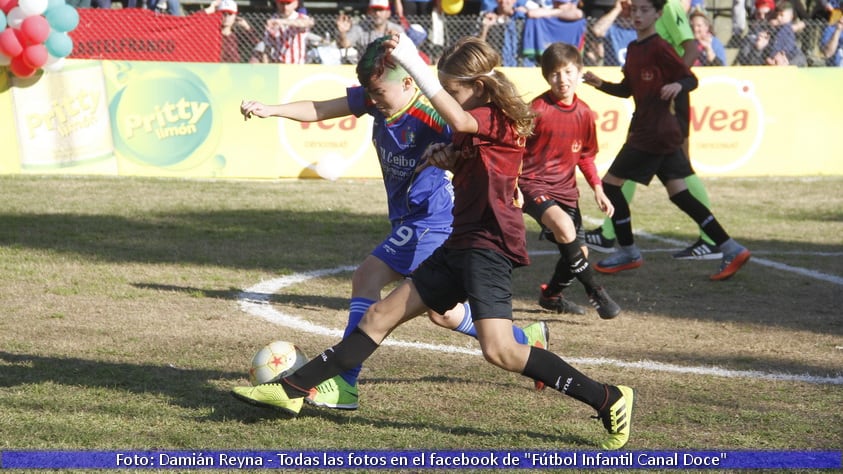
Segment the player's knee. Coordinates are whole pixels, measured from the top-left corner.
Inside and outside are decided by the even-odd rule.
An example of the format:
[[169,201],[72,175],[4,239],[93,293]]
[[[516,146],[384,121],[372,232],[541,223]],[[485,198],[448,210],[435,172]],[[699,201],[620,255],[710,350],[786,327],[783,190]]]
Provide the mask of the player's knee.
[[518,364],[517,357],[515,357],[514,351],[507,347],[495,345],[491,346],[486,346],[482,347],[482,352],[486,361],[505,370],[516,372],[522,369]]
[[455,326],[455,318],[454,318],[447,314],[440,314],[432,310],[428,312],[428,316],[431,321],[435,324],[441,327],[449,329],[453,329]]

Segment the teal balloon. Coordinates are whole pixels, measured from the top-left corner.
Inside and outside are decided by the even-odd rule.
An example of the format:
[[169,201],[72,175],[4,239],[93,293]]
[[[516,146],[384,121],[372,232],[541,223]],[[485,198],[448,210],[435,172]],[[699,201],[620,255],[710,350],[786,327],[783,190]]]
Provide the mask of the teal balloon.
[[48,0],[48,3],[47,10],[63,5],[65,5],[65,0]]
[[52,31],[46,41],[45,45],[50,55],[51,55],[57,58],[62,58],[67,56],[72,52],[73,46],[73,42],[67,33],[62,32]]
[[79,24],[79,15],[75,8],[67,4],[63,4],[52,7],[48,7],[45,16],[52,29],[58,32],[68,32],[73,30]]
[[6,28],[7,24],[7,19],[5,14],[1,9],[0,11],[0,31],[2,31]]

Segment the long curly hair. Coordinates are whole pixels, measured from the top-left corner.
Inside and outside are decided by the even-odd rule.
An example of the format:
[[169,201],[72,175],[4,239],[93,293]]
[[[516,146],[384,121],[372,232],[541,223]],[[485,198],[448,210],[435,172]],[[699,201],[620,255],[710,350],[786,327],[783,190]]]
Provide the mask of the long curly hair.
[[506,75],[494,68],[501,66],[501,57],[487,42],[475,37],[464,37],[445,50],[437,65],[440,74],[444,74],[461,83],[469,85],[478,80],[482,82],[487,92],[489,101],[493,103],[501,109],[507,118],[511,120],[517,133],[524,137],[532,135],[534,124],[535,114],[527,103],[520,96],[515,86]]

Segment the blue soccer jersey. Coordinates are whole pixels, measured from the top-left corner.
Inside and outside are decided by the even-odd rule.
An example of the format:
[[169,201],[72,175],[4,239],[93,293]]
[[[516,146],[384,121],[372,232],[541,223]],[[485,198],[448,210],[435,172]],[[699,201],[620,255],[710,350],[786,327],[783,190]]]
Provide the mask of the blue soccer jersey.
[[434,143],[449,143],[451,139],[451,130],[425,97],[418,93],[408,106],[390,117],[385,116],[372,105],[362,87],[348,88],[347,97],[351,111],[358,117],[368,112],[374,119],[372,139],[379,159],[388,198],[388,211],[392,228],[390,233],[371,253],[399,274],[408,275],[437,248],[446,240],[452,231],[453,189],[449,176],[441,169],[431,166],[417,173],[416,169],[427,146]]
[[380,164],[388,199],[389,219],[394,227],[402,223],[424,221],[427,227],[437,228],[450,227],[452,222],[453,192],[450,180],[444,170],[430,166],[416,174],[416,167],[420,164],[422,155],[428,145],[435,143],[451,143],[451,130],[425,97],[420,94],[404,108],[389,118],[385,116],[368,100],[364,87],[352,87],[347,90],[348,103],[353,114],[358,117],[368,112],[374,119],[372,138]]

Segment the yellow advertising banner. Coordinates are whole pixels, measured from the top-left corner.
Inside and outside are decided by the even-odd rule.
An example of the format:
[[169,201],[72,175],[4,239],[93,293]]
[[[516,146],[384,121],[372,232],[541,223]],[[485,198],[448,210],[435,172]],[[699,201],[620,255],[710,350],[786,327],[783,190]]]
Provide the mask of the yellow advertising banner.
[[[378,178],[381,172],[371,141],[372,120],[367,116],[304,123],[274,118],[244,120],[238,110],[242,100],[257,100],[271,104],[344,97],[346,88],[356,84],[353,66],[174,63],[70,60],[63,70],[22,81],[9,76],[0,76],[0,139],[4,147],[0,160],[0,173],[103,174],[211,178]],[[829,94],[843,82],[843,70],[836,68],[755,67],[694,68],[701,85],[691,96],[691,159],[698,174],[705,176],[764,176],[843,175],[842,153],[826,146],[842,123],[840,110],[828,101]],[[582,83],[577,92],[595,111],[599,143],[598,168],[606,170],[623,143],[633,108],[632,100],[612,97]],[[548,88],[537,68],[503,68],[528,101]],[[608,81],[620,80],[619,68],[592,68],[597,75]]]

